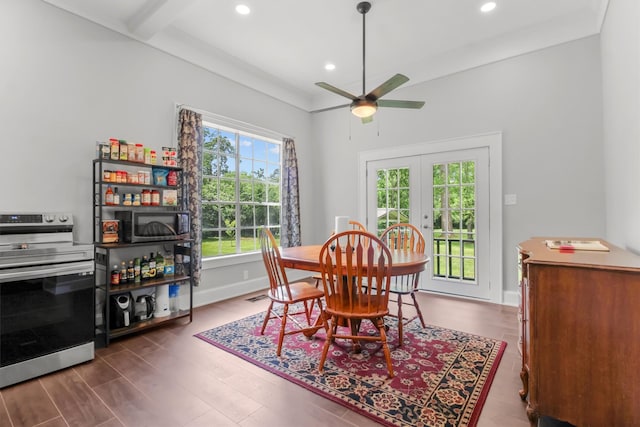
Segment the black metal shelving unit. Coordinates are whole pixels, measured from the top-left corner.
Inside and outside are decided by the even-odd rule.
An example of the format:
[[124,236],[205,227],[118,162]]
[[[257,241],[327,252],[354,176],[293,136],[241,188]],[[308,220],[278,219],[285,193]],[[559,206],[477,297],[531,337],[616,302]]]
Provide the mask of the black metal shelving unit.
[[[94,159],[93,164],[93,229],[95,273],[95,284],[98,297],[96,313],[96,346],[108,346],[112,339],[149,329],[177,319],[187,319],[190,323],[193,318],[193,281],[191,255],[193,241],[189,239],[172,240],[172,239],[135,243],[118,242],[106,243],[102,241],[102,221],[114,220],[115,211],[129,210],[144,212],[152,212],[160,210],[173,211],[186,210],[186,202],[183,197],[186,192],[186,185],[182,177],[182,169],[178,167],[145,164],[136,162],[106,159]],[[171,284],[186,285],[189,290],[189,307],[162,317],[154,317],[138,321],[132,321],[129,326],[115,329],[110,328],[110,316],[109,303],[111,298],[123,293],[142,294],[154,293],[158,287]],[[117,265],[136,254],[155,252],[159,248],[175,257],[180,254],[182,261],[180,267],[176,261],[177,272],[172,276],[113,286],[110,281],[110,266]],[[174,188],[178,192],[177,205],[144,206],[122,205],[105,205],[104,195],[108,186],[128,189],[132,192],[148,189],[166,190]],[[104,171],[108,168],[114,168],[132,173],[142,170],[151,172],[155,168],[177,171],[178,176],[178,186],[171,186],[139,183],[104,181]]]

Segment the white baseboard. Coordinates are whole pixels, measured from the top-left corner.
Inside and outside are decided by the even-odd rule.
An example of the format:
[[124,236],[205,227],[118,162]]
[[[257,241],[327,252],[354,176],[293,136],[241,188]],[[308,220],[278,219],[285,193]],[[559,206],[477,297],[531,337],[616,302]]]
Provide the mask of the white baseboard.
[[[269,285],[269,278],[265,276],[263,277],[245,281],[233,283],[223,286],[206,289],[199,287],[194,287],[193,306],[197,307],[213,303],[259,291],[268,289]],[[287,275],[290,282],[299,279],[310,276],[309,272],[303,271],[287,271]]]
[[197,307],[224,300],[236,297],[261,290],[266,290],[268,287],[268,278],[265,277],[256,279],[229,284],[224,286],[207,289],[200,289],[197,287],[194,288],[194,297],[193,306]]
[[520,298],[518,292],[516,291],[504,291],[503,294],[503,305],[515,306],[519,306],[520,302]]

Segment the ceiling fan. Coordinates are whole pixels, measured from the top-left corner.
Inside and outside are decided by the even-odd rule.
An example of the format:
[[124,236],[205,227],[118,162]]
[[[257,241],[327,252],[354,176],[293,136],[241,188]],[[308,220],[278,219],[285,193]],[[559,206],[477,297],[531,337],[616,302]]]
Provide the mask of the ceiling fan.
[[356,116],[361,118],[363,123],[371,122],[378,107],[419,109],[423,107],[426,102],[420,101],[396,100],[382,100],[381,97],[405,83],[410,79],[402,74],[396,74],[373,90],[366,94],[365,89],[365,15],[371,8],[371,3],[367,2],[359,2],[356,8],[358,12],[362,14],[363,24],[363,31],[362,42],[363,46],[362,59],[363,64],[362,71],[362,95],[357,96],[324,82],[317,82],[316,85],[320,87],[347,98],[351,100],[351,103],[328,108],[316,111],[316,112],[325,111],[350,106],[351,112]]

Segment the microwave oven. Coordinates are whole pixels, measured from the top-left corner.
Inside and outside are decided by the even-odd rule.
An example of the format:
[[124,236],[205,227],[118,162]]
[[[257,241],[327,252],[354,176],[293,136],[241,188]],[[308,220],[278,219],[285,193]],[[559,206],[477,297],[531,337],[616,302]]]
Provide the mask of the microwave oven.
[[190,238],[190,219],[189,212],[183,211],[114,211],[115,219],[119,221],[119,232],[120,242],[133,243],[169,240],[181,240]]

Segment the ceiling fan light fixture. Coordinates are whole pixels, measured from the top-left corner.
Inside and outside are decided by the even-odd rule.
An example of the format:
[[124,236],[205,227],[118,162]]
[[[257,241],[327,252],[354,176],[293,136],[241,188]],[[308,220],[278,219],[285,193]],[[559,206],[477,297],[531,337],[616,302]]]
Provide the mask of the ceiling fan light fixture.
[[359,99],[354,101],[351,105],[351,113],[360,118],[366,118],[371,116],[376,113],[377,109],[377,104],[375,101],[371,101],[364,99]]
[[497,6],[496,2],[492,1],[488,1],[490,2],[487,2],[482,5],[480,10],[484,13],[487,13],[493,11],[496,7]]
[[244,4],[238,4],[235,9],[238,14],[242,15],[246,15],[250,14],[250,7]]

